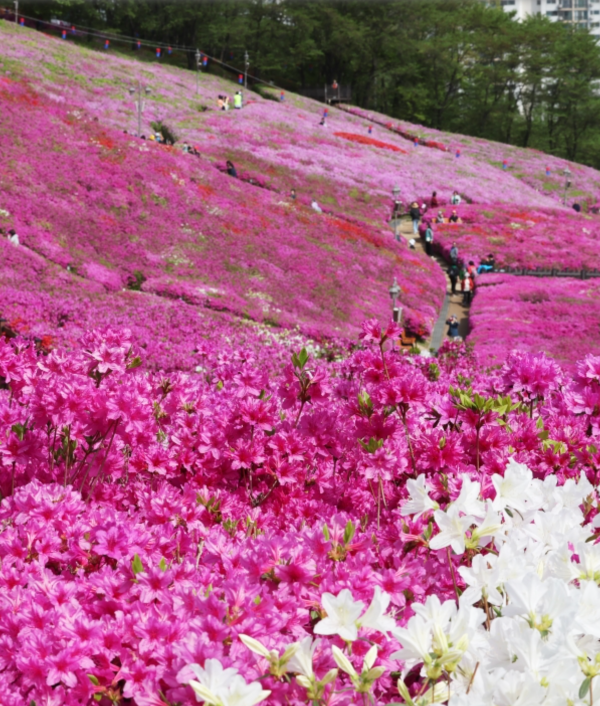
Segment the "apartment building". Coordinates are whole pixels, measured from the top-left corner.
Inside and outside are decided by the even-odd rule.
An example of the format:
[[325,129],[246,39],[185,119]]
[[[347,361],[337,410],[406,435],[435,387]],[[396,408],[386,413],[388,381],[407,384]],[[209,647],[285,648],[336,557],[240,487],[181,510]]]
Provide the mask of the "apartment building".
[[536,14],[541,14],[555,21],[560,21],[568,23],[578,28],[587,29],[600,40],[600,0],[501,0],[500,4],[507,11],[515,11],[518,19],[523,19],[529,15]]

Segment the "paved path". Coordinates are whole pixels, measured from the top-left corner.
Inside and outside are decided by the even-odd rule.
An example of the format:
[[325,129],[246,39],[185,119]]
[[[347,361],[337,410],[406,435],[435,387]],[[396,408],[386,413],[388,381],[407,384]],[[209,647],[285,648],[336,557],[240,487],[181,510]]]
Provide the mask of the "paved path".
[[[437,321],[433,329],[432,334],[428,342],[430,348],[437,350],[447,337],[447,330],[446,319],[453,314],[457,317],[459,324],[459,334],[464,340],[469,332],[469,306],[462,303],[462,292],[452,295],[451,290],[451,285],[447,270],[447,263],[437,254],[430,257],[435,260],[444,272],[447,284],[446,295]],[[390,221],[391,228],[407,241],[413,237],[412,228],[412,221],[404,219]],[[416,248],[425,254],[424,241],[416,235]]]

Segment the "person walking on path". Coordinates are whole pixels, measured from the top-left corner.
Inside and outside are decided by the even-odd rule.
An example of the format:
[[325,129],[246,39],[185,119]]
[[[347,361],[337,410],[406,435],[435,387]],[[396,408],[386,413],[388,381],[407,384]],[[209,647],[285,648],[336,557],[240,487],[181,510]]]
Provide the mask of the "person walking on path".
[[458,280],[459,270],[457,262],[452,262],[448,269],[448,275],[450,280],[451,286],[451,294],[454,295],[456,294],[456,285]]
[[451,315],[446,321],[446,324],[449,326],[447,334],[450,339],[454,339],[459,338],[459,323],[457,318],[455,315]]
[[468,271],[464,270],[461,276],[461,287],[463,294],[463,304],[469,304],[471,303],[474,287],[474,283],[473,279]]
[[419,230],[419,224],[421,217],[421,211],[416,201],[413,201],[409,210],[409,214],[412,220],[413,226],[413,235],[417,235]]
[[433,231],[430,223],[428,223],[424,238],[425,242],[426,253],[428,256],[432,256],[433,237]]
[[457,264],[458,262],[458,249],[456,243],[457,242],[453,242],[450,251],[450,258],[452,263]]

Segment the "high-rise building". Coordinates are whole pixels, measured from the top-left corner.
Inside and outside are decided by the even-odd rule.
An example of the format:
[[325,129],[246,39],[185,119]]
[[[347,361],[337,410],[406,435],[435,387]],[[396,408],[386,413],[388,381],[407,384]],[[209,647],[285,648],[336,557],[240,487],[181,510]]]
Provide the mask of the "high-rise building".
[[588,29],[600,41],[600,0],[500,0],[499,4],[507,11],[515,11],[517,19],[523,19],[529,15],[540,14],[545,16],[554,21],[561,21],[572,25],[577,28]]

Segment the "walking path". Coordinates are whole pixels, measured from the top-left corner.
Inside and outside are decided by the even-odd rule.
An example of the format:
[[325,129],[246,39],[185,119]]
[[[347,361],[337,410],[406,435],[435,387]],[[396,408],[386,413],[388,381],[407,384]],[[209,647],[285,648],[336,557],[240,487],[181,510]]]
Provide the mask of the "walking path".
[[[445,322],[449,316],[455,315],[459,323],[459,334],[464,340],[469,332],[469,305],[464,305],[462,301],[462,292],[451,294],[451,285],[447,270],[447,264],[439,255],[435,254],[431,258],[435,260],[444,273],[447,282],[446,295],[437,321],[428,342],[430,347],[437,351],[447,336],[447,326]],[[413,237],[412,222],[406,219],[395,219],[390,222],[390,227],[408,242]],[[415,236],[416,248],[425,254],[424,244],[420,236]]]

